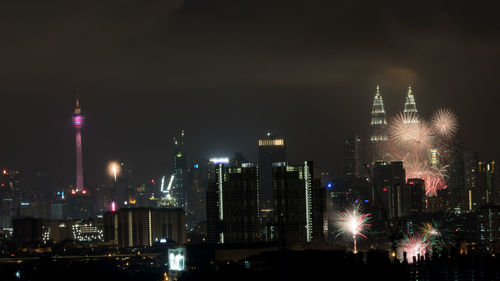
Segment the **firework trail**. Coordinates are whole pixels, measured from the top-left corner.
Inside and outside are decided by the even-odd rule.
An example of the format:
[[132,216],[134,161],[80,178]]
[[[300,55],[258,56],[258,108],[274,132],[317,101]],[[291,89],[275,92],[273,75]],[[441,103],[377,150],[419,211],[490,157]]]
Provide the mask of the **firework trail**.
[[458,128],[458,119],[452,111],[448,109],[440,108],[433,114],[431,122],[431,126],[434,132],[439,135],[445,138],[449,138],[453,136]]
[[357,235],[361,236],[366,239],[366,237],[362,232],[372,225],[368,224],[371,214],[368,213],[364,214],[360,211],[359,205],[354,205],[351,209],[347,209],[343,212],[338,212],[338,216],[337,225],[339,229],[337,235],[349,235],[353,238],[354,246],[354,253],[357,253]]

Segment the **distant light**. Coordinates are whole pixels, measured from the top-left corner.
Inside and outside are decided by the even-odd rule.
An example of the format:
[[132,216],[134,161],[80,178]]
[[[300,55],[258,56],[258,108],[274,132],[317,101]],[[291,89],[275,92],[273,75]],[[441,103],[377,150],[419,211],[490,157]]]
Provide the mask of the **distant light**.
[[21,206],[28,206],[31,204],[28,202],[21,202]]
[[82,190],[82,194],[86,194],[88,192],[86,190]]
[[164,238],[161,238],[160,241],[160,243],[165,243],[168,241]]
[[328,188],[332,188],[332,184],[330,181],[327,185]]
[[210,161],[211,162],[215,164],[229,163],[229,158],[225,157],[221,157],[223,158],[211,158]]
[[153,179],[151,179],[151,183],[155,184],[155,180]]
[[370,201],[368,200],[364,200],[364,203],[368,203]]
[[60,195],[61,193],[62,192],[57,192],[57,195]]
[[355,200],[355,203],[359,203],[359,200]]
[[195,168],[199,168],[199,165],[198,164],[194,164],[193,168],[194,167]]
[[21,272],[20,271],[16,271],[15,275],[16,277],[16,278],[20,279],[21,277]]
[[64,199],[65,197],[65,193],[64,192],[65,191],[61,192],[61,198]]
[[382,191],[386,192],[388,189],[387,188],[383,188]]
[[7,170],[5,168],[3,171],[4,176],[5,175],[7,174]]
[[4,187],[6,185],[2,183],[1,186]]
[[74,195],[76,194],[76,190],[71,190],[71,194]]
[[114,212],[116,211],[116,205],[114,201],[111,203],[111,211]]
[[124,201],[124,205],[127,205],[129,203],[126,201]]

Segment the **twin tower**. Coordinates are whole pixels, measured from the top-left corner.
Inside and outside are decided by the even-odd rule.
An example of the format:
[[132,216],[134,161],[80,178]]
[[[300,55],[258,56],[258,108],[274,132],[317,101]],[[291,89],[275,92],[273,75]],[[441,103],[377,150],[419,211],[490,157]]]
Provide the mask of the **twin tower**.
[[[371,121],[370,125],[371,131],[370,141],[372,145],[371,160],[372,162],[379,161],[383,160],[383,148],[388,139],[387,126],[387,119],[382,96],[378,84],[376,90],[372,107],[371,116]],[[414,96],[410,85],[407,92],[403,114],[414,114],[418,113],[416,105]]]

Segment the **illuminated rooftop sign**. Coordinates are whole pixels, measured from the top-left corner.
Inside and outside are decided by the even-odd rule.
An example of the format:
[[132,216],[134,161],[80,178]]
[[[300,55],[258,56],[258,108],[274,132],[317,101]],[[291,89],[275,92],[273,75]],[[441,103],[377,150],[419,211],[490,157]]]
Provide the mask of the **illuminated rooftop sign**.
[[259,140],[259,146],[284,146],[284,139],[270,139],[268,140]]
[[229,163],[229,158],[225,157],[221,158],[211,158],[210,161],[211,162],[215,164],[228,163]]

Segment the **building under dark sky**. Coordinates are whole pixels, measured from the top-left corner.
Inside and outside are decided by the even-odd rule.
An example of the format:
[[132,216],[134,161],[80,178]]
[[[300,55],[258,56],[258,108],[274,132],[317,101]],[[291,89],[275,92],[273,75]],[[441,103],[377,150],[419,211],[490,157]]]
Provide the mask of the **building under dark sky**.
[[2,123],[0,166],[17,168],[30,175],[41,170],[51,175],[53,181],[68,184],[74,182],[74,130],[71,124],[71,110],[77,91],[85,108],[86,124],[82,129],[84,177],[89,184],[101,182],[106,175],[106,165],[110,159],[124,159],[140,179],[158,176],[172,165],[170,140],[176,130],[184,129],[190,134],[185,148],[195,160],[240,151],[251,161],[257,161],[254,140],[269,129],[286,137],[290,161],[315,160],[315,166],[324,170],[342,169],[343,137],[353,131],[358,131],[363,142],[368,144],[370,113],[375,87],[378,83],[383,90],[385,108],[389,117],[401,111],[410,83],[421,114],[427,117],[439,107],[450,107],[458,116],[465,149],[478,152],[486,158],[500,159],[499,141],[500,131],[491,129],[498,118],[498,69],[500,65],[497,8],[487,1],[437,1],[389,2],[357,1],[342,3],[315,0],[241,1],[219,0],[137,1],[7,1],[0,2],[0,97],[0,119]]

